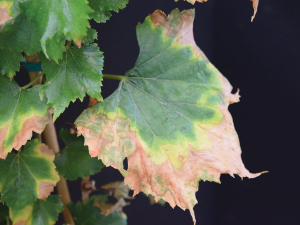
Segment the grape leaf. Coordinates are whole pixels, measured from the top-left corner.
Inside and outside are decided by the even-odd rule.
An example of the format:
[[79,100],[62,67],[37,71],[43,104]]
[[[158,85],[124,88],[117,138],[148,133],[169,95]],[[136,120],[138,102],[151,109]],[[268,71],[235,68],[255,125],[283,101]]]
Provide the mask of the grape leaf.
[[124,9],[128,3],[129,0],[115,0],[111,1],[107,0],[90,0],[89,2],[89,6],[95,11],[90,14],[90,15],[95,21],[99,23],[101,22],[103,23],[110,19],[110,18],[112,15],[110,11],[120,12],[119,11],[119,9]]
[[52,48],[52,57],[49,56],[48,51],[48,41],[60,43],[65,40],[65,36],[68,35],[80,48],[82,39],[87,33],[87,28],[90,27],[88,19],[89,19],[89,15],[92,11],[88,4],[87,0],[68,1],[60,0],[53,1],[53,0],[38,1],[32,0],[20,0],[19,5],[23,13],[29,21],[36,23],[42,35],[41,42],[42,49],[48,59],[49,57],[57,62],[60,57],[60,53],[53,54],[54,48]]
[[9,208],[4,204],[0,202],[0,225],[7,225],[7,221],[9,217]]
[[47,123],[51,123],[51,115],[49,107],[46,102],[46,100],[40,101],[39,94],[40,84],[29,89],[21,89],[15,81],[10,81],[8,77],[0,76],[0,158],[5,158],[6,156],[13,148],[17,150],[31,138],[32,132],[41,133],[44,129]]
[[38,200],[31,205],[29,205],[22,209],[14,211],[10,210],[10,217],[13,222],[14,225],[22,224],[31,225],[54,225],[58,218],[59,213],[63,210],[62,204],[60,200],[60,196],[58,195],[51,195],[45,200],[47,201],[42,200]]
[[[239,94],[231,94],[232,87],[225,77],[210,63],[203,53],[197,46],[193,38],[193,28],[194,10],[188,10],[181,13],[176,8],[168,17],[162,12],[158,10],[146,18],[144,23],[137,26],[137,37],[140,48],[140,53],[136,63],[132,69],[127,72],[125,78],[121,81],[117,90],[108,98],[83,112],[76,120],[78,134],[83,134],[91,156],[98,156],[106,166],[112,166],[118,169],[125,176],[125,183],[134,191],[134,196],[141,191],[154,196],[156,201],[162,198],[174,208],[176,204],[183,209],[189,209],[195,222],[193,207],[197,202],[194,194],[198,189],[199,180],[220,182],[219,178],[222,173],[237,174],[242,177],[253,178],[261,174],[250,174],[241,161],[241,151],[237,134],[234,128],[232,118],[228,110],[228,105],[239,100]],[[122,170],[124,157],[128,157],[128,171]]]
[[11,51],[21,52],[24,51],[29,55],[31,55],[37,52],[41,51],[41,47],[40,42],[41,36],[35,24],[28,21],[20,15],[12,20],[8,21],[5,26],[1,32],[0,39],[0,47],[9,49]]
[[85,44],[93,43],[96,38],[97,41],[97,31],[93,29],[89,28],[88,28],[87,32],[87,36],[86,36],[82,39],[82,43]]
[[75,46],[69,48],[64,54],[58,65],[52,61],[47,60],[45,56],[39,54],[39,58],[42,63],[42,68],[46,75],[47,80],[41,89],[41,93],[45,93],[49,103],[51,103],[54,109],[54,121],[62,113],[69,104],[70,100],[74,102],[78,97],[82,102],[86,93],[91,96],[98,99],[102,99],[101,92],[100,94],[102,83],[103,54],[96,45],[98,44],[90,44],[86,45],[83,45],[80,49]]
[[[257,12],[258,4],[259,4],[259,0],[250,0],[253,2],[254,14],[251,18],[251,22],[253,22],[254,19]],[[206,2],[208,1],[206,0],[187,0],[188,2],[194,5],[196,1],[197,2],[201,2],[199,3]],[[174,0],[177,1],[179,0]]]
[[45,145],[35,140],[27,142],[27,143],[19,154],[9,153],[6,160],[0,159],[0,169],[1,173],[0,180],[1,201],[5,202],[13,211],[22,209],[28,205],[33,204],[37,198],[42,199],[46,199],[49,195],[58,181],[59,181],[59,176],[55,169],[55,166],[53,162],[55,156],[52,150],[51,150]]
[[94,201],[97,199],[102,201],[103,202],[107,202],[107,196],[98,195],[92,197],[88,199],[83,203],[79,202],[74,205],[73,203],[68,204],[68,208],[70,211],[73,217],[74,221],[76,225],[125,225],[127,224],[126,220],[126,215],[124,214],[121,215],[119,211],[114,211],[107,216],[102,215],[101,212],[100,208],[94,206]]
[[[20,67],[20,62],[24,61],[24,59],[21,53],[22,52],[11,51],[6,48],[4,49],[0,49],[0,74],[5,75],[10,78],[12,78],[16,73],[16,71],[19,71]],[[0,75],[0,79],[2,79],[1,77]]]
[[63,140],[67,146],[62,150],[60,154],[56,157],[54,162],[60,174],[65,178],[71,180],[75,180],[79,177],[85,177],[100,172],[104,166],[101,160],[99,160],[96,158],[91,158],[88,151],[88,147],[84,145],[84,139],[81,135],[78,138],[76,134],[71,134],[68,129],[61,129],[60,136]]

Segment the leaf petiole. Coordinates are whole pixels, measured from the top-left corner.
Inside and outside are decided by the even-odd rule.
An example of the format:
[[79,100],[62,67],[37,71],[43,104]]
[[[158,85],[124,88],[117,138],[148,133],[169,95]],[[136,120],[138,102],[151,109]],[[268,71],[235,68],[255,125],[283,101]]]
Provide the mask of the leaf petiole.
[[122,75],[107,74],[102,74],[103,78],[108,79],[118,80],[122,80],[126,77]]
[[26,85],[22,87],[21,88],[21,89],[25,89],[29,87],[34,83],[42,76],[44,75],[44,72],[40,74],[34,79],[29,83]]

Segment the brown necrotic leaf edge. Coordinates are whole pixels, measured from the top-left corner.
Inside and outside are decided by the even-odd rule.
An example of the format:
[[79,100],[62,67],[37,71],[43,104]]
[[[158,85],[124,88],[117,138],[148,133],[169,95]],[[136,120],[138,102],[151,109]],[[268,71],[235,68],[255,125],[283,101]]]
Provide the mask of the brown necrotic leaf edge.
[[[52,120],[52,109],[49,109],[47,114],[46,116],[41,118],[41,117],[34,116],[34,117],[27,120],[25,122],[23,125],[22,129],[16,136],[13,141],[12,146],[15,150],[19,150],[22,146],[26,144],[27,141],[31,139],[32,135],[32,131],[41,134],[45,128],[46,124],[50,123]],[[5,138],[7,129],[8,129],[8,125],[6,126],[0,130],[0,158],[5,159],[7,156],[8,152],[3,151],[2,147],[1,147]]]

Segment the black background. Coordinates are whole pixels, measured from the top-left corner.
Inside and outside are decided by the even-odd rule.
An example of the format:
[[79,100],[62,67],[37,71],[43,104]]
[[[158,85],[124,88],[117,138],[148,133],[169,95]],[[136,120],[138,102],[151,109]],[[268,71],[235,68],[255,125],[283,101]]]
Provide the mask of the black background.
[[[232,114],[236,129],[239,135],[243,153],[242,158],[247,169],[254,173],[269,170],[270,172],[254,179],[248,179],[232,178],[228,175],[221,175],[222,184],[200,182],[199,189],[196,195],[199,202],[194,208],[198,225],[292,225],[300,224],[299,186],[299,127],[300,43],[300,2],[296,0],[283,1],[279,0],[261,0],[259,6],[257,15],[253,23],[249,22],[253,12],[252,3],[248,0],[210,0],[206,3],[196,3],[195,6],[181,0],[177,3],[172,0],[129,0],[128,7],[113,15],[107,23],[99,24],[92,22],[92,27],[98,31],[98,44],[105,57],[103,73],[123,74],[133,66],[139,51],[135,32],[135,28],[138,22],[143,22],[146,16],[159,8],[167,14],[174,8],[185,9],[196,7],[196,16],[194,24],[194,31],[195,41],[211,61],[230,82],[235,89],[239,88],[242,97],[240,103],[232,105],[228,108]],[[172,209],[168,204],[164,206],[156,205],[151,206],[147,198],[140,194],[124,210],[128,217],[128,225],[178,225],[193,224],[189,212],[176,207]],[[57,130],[70,127],[66,122],[72,123],[88,105],[88,97],[83,102],[77,101],[71,104],[56,122]],[[96,180],[97,187],[109,182],[124,179],[118,171],[111,168],[104,168],[101,173],[91,177]],[[105,80],[103,83],[102,94],[104,98],[110,95],[117,87],[119,81]],[[74,182],[68,182],[73,202],[80,201],[80,179]],[[62,216],[57,224],[63,224]],[[21,83],[25,82],[24,78],[19,78]],[[20,73],[26,73],[23,68]]]

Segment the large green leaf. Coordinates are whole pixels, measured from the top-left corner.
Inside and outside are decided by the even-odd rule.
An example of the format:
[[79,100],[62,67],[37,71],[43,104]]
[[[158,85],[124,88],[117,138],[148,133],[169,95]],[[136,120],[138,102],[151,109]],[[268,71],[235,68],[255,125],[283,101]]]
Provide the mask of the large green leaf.
[[12,20],[8,21],[3,29],[0,33],[0,48],[6,48],[11,51],[20,52],[25,51],[29,56],[37,52],[41,51],[41,47],[40,42],[41,36],[38,30],[36,25],[28,21],[20,15]]
[[19,71],[20,67],[20,62],[24,60],[22,55],[21,52],[11,51],[6,48],[4,49],[0,49],[0,76],[1,78],[1,74],[11,78],[16,74],[16,71]]
[[84,146],[84,139],[81,135],[78,138],[76,134],[71,134],[68,129],[62,129],[60,132],[60,136],[63,140],[65,142],[66,146],[59,155],[57,155],[54,162],[60,174],[65,178],[71,180],[75,180],[79,177],[83,177],[87,176],[92,175],[100,171],[104,166],[101,160],[99,160],[96,158],[92,158],[89,154],[87,146]]
[[112,17],[111,11],[119,12],[119,9],[124,9],[128,3],[129,0],[90,0],[89,2],[89,6],[95,11],[90,14],[93,19],[97,22],[99,23],[101,22],[103,23],[110,19],[111,15]]
[[16,210],[14,211],[10,210],[10,217],[14,224],[35,225],[54,225],[58,218],[59,213],[63,210],[63,205],[60,200],[60,196],[56,195],[51,195],[45,200],[47,201],[41,200],[37,200],[33,205],[29,205],[24,208],[20,210]]
[[[234,128],[232,118],[228,110],[229,104],[239,101],[239,94],[231,94],[232,87],[225,77],[210,63],[203,53],[197,46],[193,38],[193,28],[194,10],[188,10],[181,13],[176,9],[167,17],[164,13],[158,10],[146,18],[143,24],[137,25],[137,37],[140,48],[140,54],[134,67],[126,73],[117,90],[103,102],[99,103],[92,108],[85,110],[75,122],[79,134],[83,134],[91,155],[100,157],[105,165],[110,165],[120,170],[125,176],[125,183],[134,191],[134,195],[142,191],[155,197],[156,202],[161,198],[170,203],[173,208],[176,204],[183,209],[189,209],[194,219],[193,207],[197,202],[194,194],[198,189],[199,179],[218,182],[221,173],[237,174],[242,177],[255,177],[260,174],[251,174],[244,166],[241,159],[241,151],[237,134]],[[123,159],[128,156],[128,171],[123,170]]]
[[0,169],[1,173],[0,180],[1,201],[5,202],[13,211],[22,209],[28,205],[33,204],[37,198],[42,199],[46,199],[49,195],[58,181],[59,181],[59,176],[55,169],[55,166],[53,162],[55,156],[52,150],[51,150],[45,145],[35,140],[27,142],[27,143],[19,154],[9,153],[6,160],[0,159]]
[[54,121],[62,113],[69,104],[70,100],[74,102],[78,97],[82,101],[86,93],[91,96],[98,99],[102,99],[101,93],[103,60],[103,55],[96,44],[90,44],[86,45],[83,45],[80,49],[75,46],[68,49],[63,55],[63,59],[59,60],[59,64],[48,60],[45,56],[41,55],[39,57],[42,63],[42,68],[46,75],[47,81],[42,87],[41,92],[46,94],[49,103],[51,103],[54,109]]
[[121,215],[119,211],[116,210],[111,213],[107,216],[101,215],[101,211],[98,207],[94,206],[94,201],[96,200],[100,200],[103,202],[107,202],[107,196],[97,195],[99,196],[94,196],[88,199],[83,203],[79,202],[75,204],[72,203],[68,204],[68,208],[70,211],[73,217],[75,224],[76,225],[126,225],[127,223],[127,219],[125,214]]
[[[36,23],[41,34],[42,34],[41,43],[43,51],[48,59],[49,57],[57,62],[60,57],[61,57],[61,53],[57,52],[56,51],[54,55],[54,48],[51,48],[52,56],[48,55],[48,41],[60,43],[65,40],[65,36],[68,35],[79,47],[83,37],[87,35],[87,29],[90,25],[88,20],[89,16],[88,14],[92,11],[88,4],[87,0],[66,1],[64,0],[46,0],[42,1],[30,0],[20,0],[19,5],[22,11],[22,14],[25,15],[28,20]],[[54,46],[54,43],[50,44]]]
[[45,100],[41,101],[39,97],[40,84],[30,89],[21,89],[15,81],[10,81],[8,77],[0,76],[0,158],[5,158],[6,156],[13,148],[17,150],[31,138],[32,132],[40,133],[43,131],[46,124],[51,122],[51,116],[49,108]]

